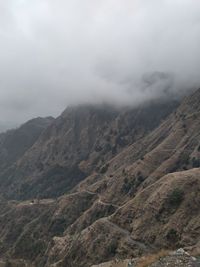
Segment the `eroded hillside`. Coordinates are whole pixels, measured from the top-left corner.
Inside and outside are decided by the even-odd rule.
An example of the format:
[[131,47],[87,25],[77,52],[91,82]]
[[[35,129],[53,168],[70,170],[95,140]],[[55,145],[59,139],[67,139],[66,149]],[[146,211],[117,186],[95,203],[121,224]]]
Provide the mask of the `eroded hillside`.
[[6,179],[6,182],[0,184],[0,191],[5,198],[14,199],[28,199],[38,197],[43,198],[56,197],[68,192],[81,181],[96,170],[100,174],[105,172],[107,168],[107,162],[125,148],[135,141],[141,138],[158,125],[162,119],[166,117],[175,107],[177,103],[168,101],[160,103],[150,103],[146,106],[132,109],[128,108],[118,109],[106,106],[80,106],[66,109],[39,137],[35,142],[18,161],[16,165],[11,165],[0,178],[1,181]]
[[69,108],[43,132],[30,149],[18,160],[16,165],[9,170],[7,184],[1,183],[0,189],[5,199],[1,201],[0,222],[0,236],[1,244],[0,255],[1,259],[24,260],[34,266],[57,267],[74,266],[87,267],[116,258],[122,259],[139,257],[148,253],[154,253],[162,248],[173,249],[180,247],[198,247],[200,238],[200,116],[200,90],[185,99],[176,109],[173,103],[154,103],[142,108],[120,110],[106,107],[102,108],[87,107]]

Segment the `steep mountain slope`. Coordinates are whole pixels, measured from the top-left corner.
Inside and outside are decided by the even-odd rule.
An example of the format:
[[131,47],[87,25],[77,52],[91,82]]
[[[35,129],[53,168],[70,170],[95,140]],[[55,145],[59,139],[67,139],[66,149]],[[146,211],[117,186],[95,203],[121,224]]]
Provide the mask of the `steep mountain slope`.
[[44,255],[49,243],[51,243],[54,236],[61,236],[67,227],[73,223],[79,216],[91,206],[96,199],[96,195],[85,192],[79,194],[64,196],[60,199],[31,200],[22,202],[12,201],[7,202],[7,201],[1,199],[0,206],[0,258],[8,257],[14,259],[22,259],[28,262],[32,261],[35,266],[43,266],[46,261]]
[[134,258],[151,251],[156,251],[162,248],[173,248],[183,246],[193,246],[198,243],[200,236],[200,214],[199,210],[200,198],[200,169],[185,171],[164,176],[161,180],[145,189],[134,198],[121,207],[112,215],[98,220],[81,231],[77,230],[76,235],[71,235],[67,233],[64,237],[55,238],[53,246],[48,254],[49,259],[46,266],[54,266],[53,263],[57,262],[57,266],[90,266],[95,263],[99,263],[110,259],[114,256],[118,258]]
[[103,188],[102,196],[108,201],[116,202],[126,200],[131,197],[139,190],[151,184],[156,181],[164,175],[171,172],[190,169],[196,167],[200,167],[200,144],[199,140],[200,134],[200,122],[199,118],[200,106],[200,89],[195,94],[185,99],[178,109],[172,114],[157,128],[148,135],[129,146],[111,160],[110,159],[108,169],[105,175],[95,183],[90,182],[95,178],[90,177],[86,180],[78,187],[94,191],[99,191]]
[[[151,249],[158,249],[162,247],[167,247],[185,245],[194,245],[198,243],[200,236],[199,212],[200,196],[199,191],[200,175],[199,168],[193,170],[193,167],[199,167],[200,156],[199,151],[200,122],[199,116],[200,90],[186,99],[174,113],[156,129],[148,135],[134,143],[108,162],[108,170],[104,175],[94,174],[82,182],[77,188],[78,191],[86,190],[97,193],[102,203],[119,206],[115,213],[109,217],[97,220],[91,226],[89,222],[86,228],[79,232],[79,228],[75,226],[80,237],[70,247],[66,244],[71,243],[70,230],[63,240],[65,241],[58,240],[66,249],[62,248],[61,261],[57,266],[63,266],[67,265],[71,262],[80,266],[89,266],[88,263],[92,264],[95,256],[96,263],[100,262],[100,258],[109,259],[112,255],[117,255],[121,257],[128,256],[132,257]],[[52,259],[55,256],[54,251],[59,255],[56,242],[52,250]],[[75,224],[80,226],[84,219],[79,218]],[[130,246],[132,242],[135,242],[135,247]],[[164,175],[171,172],[170,175]],[[83,257],[86,252],[87,256]],[[74,253],[78,253],[73,257]],[[87,222],[90,221],[87,217]],[[63,254],[65,257],[63,261]]]
[[29,121],[24,124],[20,127],[16,129],[7,131],[8,132],[2,133],[0,135],[0,171],[1,171],[8,167],[18,160],[34,143],[47,126],[54,120],[51,116],[46,118],[36,118]]
[[[87,267],[110,260],[116,257],[125,259],[137,257],[150,252],[155,252],[163,248],[175,248],[181,246],[200,247],[200,213],[199,209],[200,201],[200,116],[200,89],[197,92],[186,98],[177,109],[173,110],[174,105],[170,106],[166,103],[150,105],[142,108],[118,110],[109,108],[87,107],[69,108],[44,131],[35,143],[17,163],[17,167],[12,167],[8,176],[9,183],[5,184],[1,182],[0,191],[6,190],[8,198],[28,199],[33,197],[37,199],[23,201],[1,200],[0,213],[0,237],[1,243],[0,258],[8,257],[17,261],[24,259],[35,267],[59,267],[72,266]],[[69,173],[74,167],[84,175],[79,177],[75,172]],[[47,197],[60,196],[63,192],[67,194],[51,199],[39,199],[43,196]],[[53,175],[50,171],[57,166]],[[18,228],[14,230],[14,226],[17,221]],[[66,168],[64,172],[60,172],[60,168]],[[166,119],[169,110],[173,111]]]
[[144,107],[140,107],[133,109],[128,108],[119,110],[108,106],[82,106],[69,108],[46,129],[35,143],[17,163],[16,167],[12,166],[3,176],[5,182],[0,184],[0,191],[6,198],[25,199],[33,197],[55,197],[67,192],[95,170],[101,173],[106,172],[106,163],[118,153],[133,142],[141,138],[158,125],[162,119],[166,117],[177,104],[176,102],[149,103]]

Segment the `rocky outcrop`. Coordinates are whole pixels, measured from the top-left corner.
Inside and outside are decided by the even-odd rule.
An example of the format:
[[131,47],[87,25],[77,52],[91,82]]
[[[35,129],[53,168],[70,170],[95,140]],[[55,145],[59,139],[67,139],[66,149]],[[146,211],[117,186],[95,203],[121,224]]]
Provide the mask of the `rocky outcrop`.
[[167,267],[165,266],[174,267],[199,267],[200,265],[200,260],[197,258],[192,256],[187,252],[183,249],[181,248],[176,251],[171,252],[167,251],[161,251],[156,254],[150,254],[141,258],[130,259],[124,260],[116,259],[112,261],[103,263],[98,265],[94,265],[91,267]]

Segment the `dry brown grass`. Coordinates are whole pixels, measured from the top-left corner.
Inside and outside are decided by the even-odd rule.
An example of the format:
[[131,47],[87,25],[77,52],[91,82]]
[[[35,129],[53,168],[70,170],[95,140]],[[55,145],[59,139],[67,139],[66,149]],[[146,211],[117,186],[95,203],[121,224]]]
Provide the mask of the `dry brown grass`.
[[169,251],[167,250],[162,250],[158,252],[157,253],[148,255],[141,258],[142,259],[138,261],[140,262],[138,262],[136,267],[147,267],[151,264],[155,262],[161,258],[166,256],[169,255]]
[[196,248],[190,252],[189,252],[191,256],[196,257],[200,257],[200,247]]

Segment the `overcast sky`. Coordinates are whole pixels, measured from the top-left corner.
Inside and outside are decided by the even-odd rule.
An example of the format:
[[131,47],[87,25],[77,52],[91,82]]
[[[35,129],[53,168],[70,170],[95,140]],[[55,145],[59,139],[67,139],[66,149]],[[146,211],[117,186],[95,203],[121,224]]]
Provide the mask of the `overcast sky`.
[[42,0],[0,0],[0,130],[17,125],[32,117],[51,115],[56,116],[69,104],[88,102],[108,102],[120,104],[134,104],[171,92],[180,92],[188,88],[198,87],[200,83],[200,0],[194,0]]

